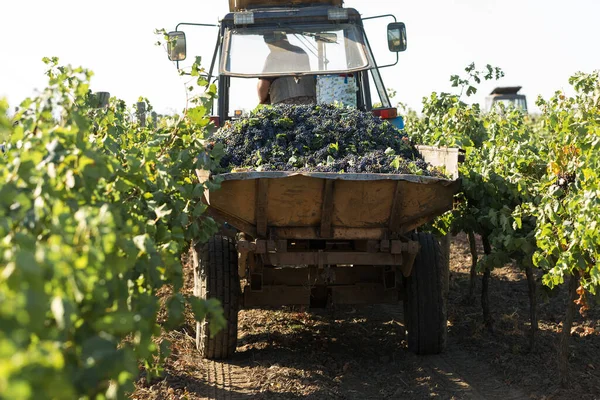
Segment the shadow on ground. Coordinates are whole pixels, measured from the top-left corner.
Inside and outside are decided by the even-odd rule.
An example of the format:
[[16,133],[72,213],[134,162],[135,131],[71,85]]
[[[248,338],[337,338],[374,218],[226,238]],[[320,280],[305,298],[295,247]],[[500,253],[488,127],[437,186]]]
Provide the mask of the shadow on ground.
[[[313,310],[306,312],[291,308],[268,310],[245,310],[240,312],[238,349],[234,358],[226,362],[214,362],[201,359],[194,346],[193,331],[191,325],[163,336],[173,342],[173,353],[167,362],[165,376],[149,385],[139,383],[132,397],[139,399],[295,399],[299,398],[318,399],[334,398],[349,399],[521,399],[600,399],[600,335],[600,316],[597,311],[585,317],[577,316],[576,327],[580,331],[572,337],[571,358],[572,386],[566,390],[557,387],[556,344],[565,307],[565,293],[540,291],[539,307],[540,331],[537,336],[537,347],[531,352],[528,346],[528,303],[527,286],[524,274],[510,266],[494,270],[490,288],[490,297],[495,326],[493,335],[484,328],[479,298],[471,303],[463,301],[468,289],[470,259],[465,235],[452,238],[450,288],[448,308],[449,326],[449,348],[444,355],[429,357],[419,357],[407,352],[401,305],[338,307],[332,310]],[[586,336],[580,332],[594,332]]]

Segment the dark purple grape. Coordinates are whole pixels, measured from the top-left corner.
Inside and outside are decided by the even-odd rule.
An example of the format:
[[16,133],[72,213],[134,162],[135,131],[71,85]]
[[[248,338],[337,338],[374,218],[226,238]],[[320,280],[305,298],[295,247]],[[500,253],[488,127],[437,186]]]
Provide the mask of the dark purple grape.
[[[214,135],[214,141],[223,143],[225,155],[221,161],[222,171],[228,171],[235,167],[256,168],[267,171],[302,171],[364,173],[419,173],[424,175],[437,174],[422,159],[414,147],[410,145],[406,134],[384,121],[368,112],[329,105],[308,106],[280,105],[258,108],[247,117],[240,119],[221,129]],[[387,154],[386,149],[394,150]]]

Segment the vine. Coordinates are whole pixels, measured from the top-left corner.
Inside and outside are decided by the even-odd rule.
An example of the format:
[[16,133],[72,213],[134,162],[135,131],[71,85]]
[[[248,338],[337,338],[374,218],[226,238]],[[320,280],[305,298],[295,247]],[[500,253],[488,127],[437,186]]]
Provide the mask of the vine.
[[[2,132],[7,132],[6,154],[0,159],[0,264],[0,394],[8,399],[122,398],[133,389],[133,381],[138,377],[140,360],[149,380],[161,372],[160,361],[168,355],[169,342],[156,342],[162,329],[172,329],[182,324],[184,306],[190,305],[198,319],[209,316],[215,330],[224,323],[219,302],[184,296],[179,292],[183,284],[181,257],[192,242],[205,240],[216,231],[216,223],[202,214],[206,206],[199,200],[206,187],[195,178],[195,169],[213,167],[220,157],[218,147],[209,152],[204,146],[203,137],[206,116],[196,109],[195,118],[183,117],[164,118],[154,127],[142,127],[130,118],[125,103],[112,97],[107,107],[99,107],[89,89],[91,71],[58,64],[57,57],[43,60],[48,66],[48,86],[39,96],[25,100],[12,120],[8,119],[6,102],[0,102],[0,124]],[[167,316],[164,323],[159,323],[158,312],[161,305],[155,293],[167,284],[174,290],[165,305]],[[214,95],[214,88],[209,88],[207,99]]]
[[[468,105],[460,100],[462,94],[473,95],[477,89],[470,83],[503,76],[501,71],[489,66],[478,72],[472,63],[466,70],[467,77],[452,76],[453,86],[461,88],[461,94],[436,93],[423,100],[423,116],[409,115],[406,128],[414,141],[425,144],[462,147],[466,153],[466,161],[459,167],[463,187],[460,204],[445,221],[453,232],[466,231],[470,243],[473,262],[472,277],[476,268],[484,273],[482,304],[485,325],[491,330],[492,322],[487,295],[491,269],[513,262],[526,273],[529,288],[531,328],[530,347],[534,348],[534,335],[537,328],[536,305],[536,289],[533,267],[539,268],[543,274],[543,283],[551,288],[569,281],[570,299],[563,327],[563,336],[559,353],[561,381],[567,383],[568,340],[572,319],[572,309],[576,303],[583,313],[589,306],[585,292],[596,294],[600,283],[600,236],[597,218],[600,213],[599,171],[600,129],[600,85],[598,72],[590,74],[578,73],[569,80],[577,93],[573,98],[559,92],[549,100],[537,100],[543,114],[536,120],[522,114],[519,110],[502,107],[497,111],[483,113],[477,104]],[[475,233],[482,237],[485,255],[479,259],[474,244]]]

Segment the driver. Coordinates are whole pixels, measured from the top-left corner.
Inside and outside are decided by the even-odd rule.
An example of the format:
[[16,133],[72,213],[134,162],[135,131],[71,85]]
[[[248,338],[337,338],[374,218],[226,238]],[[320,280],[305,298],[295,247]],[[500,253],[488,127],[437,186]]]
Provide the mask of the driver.
[[[257,87],[258,95],[260,104],[312,104],[316,103],[316,84],[314,76],[304,76],[300,77],[286,76],[280,77],[268,77],[260,78]],[[291,44],[288,40],[285,32],[269,32],[264,35],[264,39],[270,50],[264,65],[263,72],[299,72],[310,71],[310,67],[309,58],[306,52],[300,47]]]

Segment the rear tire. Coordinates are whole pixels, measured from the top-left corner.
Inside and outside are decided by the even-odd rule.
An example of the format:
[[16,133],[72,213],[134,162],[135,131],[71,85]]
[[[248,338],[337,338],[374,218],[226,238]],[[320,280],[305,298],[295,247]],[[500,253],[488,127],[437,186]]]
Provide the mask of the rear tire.
[[421,247],[414,263],[410,277],[406,278],[404,282],[405,289],[404,314],[405,325],[407,329],[408,350],[421,355],[434,354],[439,354],[445,349],[447,334],[446,294],[444,281],[448,275],[444,270],[446,266],[439,243],[433,234],[426,233],[415,233],[411,235],[411,240],[417,241]]
[[220,301],[224,311],[224,316],[227,322],[226,326],[212,337],[210,333],[209,324],[210,320],[207,318],[201,322],[197,322],[196,329],[196,345],[203,357],[209,359],[226,359],[231,357],[235,352],[237,344],[238,318],[240,291],[240,283],[238,275],[238,262],[236,246],[233,239],[227,236],[215,235],[207,243],[195,245],[193,257],[194,265],[194,295],[204,299],[215,298]]

